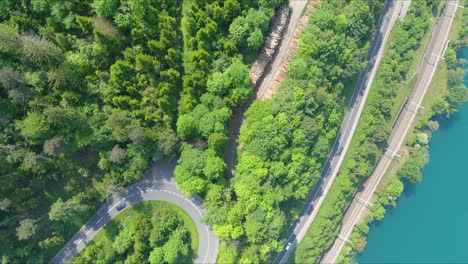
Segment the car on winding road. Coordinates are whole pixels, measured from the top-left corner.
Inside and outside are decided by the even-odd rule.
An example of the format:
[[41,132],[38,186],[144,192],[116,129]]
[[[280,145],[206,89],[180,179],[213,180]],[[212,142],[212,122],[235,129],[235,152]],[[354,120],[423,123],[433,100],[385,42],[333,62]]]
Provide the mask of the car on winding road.
[[119,211],[123,210],[127,205],[125,202],[121,202],[116,206],[116,210]]

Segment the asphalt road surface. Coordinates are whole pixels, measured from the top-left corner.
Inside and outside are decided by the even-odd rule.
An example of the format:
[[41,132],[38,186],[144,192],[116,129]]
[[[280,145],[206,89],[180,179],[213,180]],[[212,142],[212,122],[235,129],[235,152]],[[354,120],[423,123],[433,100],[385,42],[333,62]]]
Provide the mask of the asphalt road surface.
[[285,244],[292,243],[288,250],[283,250],[272,263],[285,263],[288,257],[305,235],[309,227],[314,220],[337,175],[356,128],[363,109],[373,80],[377,71],[377,68],[381,59],[390,33],[401,10],[402,6],[400,1],[388,1],[384,9],[380,23],[367,57],[368,63],[367,67],[361,72],[346,114],[328,159],[322,170],[320,178],[310,193],[300,214],[298,219],[290,229],[289,236]]
[[419,73],[411,95],[405,104],[397,119],[393,130],[387,143],[387,147],[373,173],[359,189],[344,216],[341,229],[333,244],[321,259],[321,263],[335,263],[342,249],[346,244],[354,226],[360,221],[368,206],[372,206],[369,202],[392,160],[398,157],[398,152],[402,145],[412,124],[433,76],[440,58],[444,54],[447,44],[448,36],[458,4],[458,0],[454,0],[445,2],[444,9],[435,26],[430,43],[425,53],[424,58],[420,66]]
[[[196,224],[199,235],[199,248],[196,263],[216,263],[219,241],[212,231],[210,227],[201,223],[202,214],[204,211],[201,205],[203,201],[199,198],[192,198],[188,199],[181,193],[177,191],[176,186],[172,176],[173,166],[160,163],[156,166],[162,168],[162,172],[155,172],[154,165],[152,171],[153,175],[136,184],[129,186],[121,196],[127,202],[128,206],[144,201],[155,200],[167,201],[177,205],[186,211],[192,218]],[[73,237],[49,263],[64,263],[77,256],[94,237],[104,225],[120,213],[114,208],[123,199],[115,199],[105,203]],[[303,10],[307,3],[307,0],[291,0],[289,4],[292,10],[290,20],[283,37],[277,54],[275,57],[270,70],[265,77],[262,84],[268,83],[280,66],[287,49],[291,41],[295,28]],[[231,164],[230,168],[233,167],[236,144],[237,133],[232,144],[228,148],[233,149],[227,156],[228,165]],[[261,96],[266,90],[265,85],[257,91],[256,96]]]
[[188,213],[196,225],[199,237],[199,242],[198,255],[194,263],[215,263],[217,258],[219,242],[210,227],[201,222],[203,212],[202,201],[199,197],[195,197],[187,198],[176,189],[176,184],[173,180],[173,174],[174,164],[164,163],[157,163],[147,172],[143,180],[126,188],[124,192],[119,195],[121,198],[114,199],[104,204],[73,237],[49,263],[65,263],[78,255],[106,224],[124,210],[118,212],[115,208],[117,204],[124,200],[127,204],[127,208],[135,204],[145,201],[157,200],[170,202],[180,207]]

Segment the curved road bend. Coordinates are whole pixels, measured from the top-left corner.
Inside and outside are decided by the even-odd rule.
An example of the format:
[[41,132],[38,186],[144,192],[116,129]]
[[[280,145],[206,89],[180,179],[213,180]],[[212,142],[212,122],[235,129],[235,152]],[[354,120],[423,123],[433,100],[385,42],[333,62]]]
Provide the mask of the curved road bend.
[[432,79],[439,61],[445,51],[449,33],[457,8],[458,0],[450,0],[446,2],[442,15],[439,17],[431,38],[430,43],[424,55],[424,58],[419,69],[419,73],[415,84],[412,93],[395,123],[396,124],[387,142],[387,147],[379,161],[373,173],[365,182],[356,194],[344,216],[340,232],[331,247],[325,253],[320,263],[335,263],[341,251],[347,242],[352,232],[354,226],[359,222],[368,206],[372,206],[369,202],[378,186],[392,160],[398,155],[397,153],[401,147],[413,122]]
[[[219,241],[212,231],[210,227],[201,223],[203,210],[201,206],[201,199],[195,198],[189,200],[182,194],[176,190],[176,186],[172,176],[173,166],[160,163],[157,165],[164,168],[162,170],[163,180],[156,180],[157,168],[151,167],[152,175],[140,182],[129,186],[121,196],[125,198],[128,204],[131,205],[144,201],[153,200],[159,200],[171,202],[177,205],[186,211],[193,219],[197,227],[200,241],[196,263],[216,263]],[[113,200],[105,203],[71,239],[50,262],[52,264],[67,262],[79,254],[87,244],[91,241],[101,228],[119,213],[114,208],[121,200]],[[278,70],[285,55],[302,12],[309,0],[290,0],[288,5],[292,8],[290,20],[283,37],[277,54],[274,59],[270,72],[267,74],[262,83],[268,83],[265,79],[271,79],[275,72]],[[226,159],[229,168],[233,168],[236,145],[236,141],[242,120],[241,118],[235,135],[231,137],[227,152]],[[262,87],[254,96],[261,96],[267,90]]]
[[386,45],[389,35],[402,8],[401,1],[396,1],[388,0],[384,8],[383,14],[379,23],[379,30],[375,33],[374,40],[368,54],[367,59],[369,62],[367,66],[361,73],[358,80],[346,114],[328,159],[323,167],[320,178],[311,191],[297,220],[290,229],[288,238],[286,244],[291,243],[289,250],[282,250],[272,263],[285,263],[288,257],[305,235],[309,227],[314,220],[339,171],[339,169],[349,146],[364,107],[368,94]]
[[[127,207],[145,201],[157,200],[170,202],[180,207],[191,216],[196,226],[199,237],[199,242],[198,255],[194,263],[215,263],[217,258],[218,249],[219,243],[218,239],[208,225],[202,224],[201,220],[204,210],[202,207],[202,200],[198,197],[187,198],[176,189],[176,184],[173,180],[173,163],[159,163],[155,166],[153,165],[143,180],[126,188],[126,190],[119,196],[127,202]],[[120,212],[115,209],[116,205],[120,203],[121,199],[117,199],[104,203],[101,207],[61,250],[50,262],[54,264],[65,263],[77,256],[105,225],[118,215]]]

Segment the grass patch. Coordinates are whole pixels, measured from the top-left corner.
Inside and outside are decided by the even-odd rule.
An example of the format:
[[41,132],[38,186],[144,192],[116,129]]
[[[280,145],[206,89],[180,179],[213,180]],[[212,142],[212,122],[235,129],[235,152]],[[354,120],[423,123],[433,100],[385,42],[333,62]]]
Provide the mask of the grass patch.
[[165,206],[169,207],[180,215],[184,221],[185,225],[188,229],[190,233],[191,237],[191,245],[193,252],[198,252],[199,244],[199,236],[198,231],[194,222],[190,216],[181,208],[173,204],[165,202],[157,201],[150,201],[153,202],[158,202],[162,204],[166,204]]
[[[429,44],[432,35],[430,30],[424,36],[422,40],[419,48],[414,51],[413,60],[412,60],[410,69],[406,75],[405,80],[399,83],[397,95],[394,102],[392,109],[391,108],[392,124],[393,124],[398,114],[400,108],[406,98],[410,96],[412,89],[415,84],[417,78],[417,74],[422,61],[426,49]],[[434,18],[431,22],[430,26],[431,30],[435,25],[436,21]],[[442,9],[443,5],[440,4],[439,11]],[[394,34],[394,32],[390,35]]]
[[[195,224],[189,215],[181,208],[171,203],[162,201],[144,201],[125,210],[107,224],[104,227],[94,238],[78,256],[76,260],[79,261],[81,256],[90,254],[93,250],[95,251],[97,246],[102,245],[109,245],[113,243],[121,228],[119,228],[125,219],[139,213],[144,213],[151,216],[156,209],[168,209],[174,211],[183,221],[184,226],[187,228],[190,234],[191,244],[191,248],[195,255],[198,251],[199,243],[199,235]],[[183,259],[184,263],[194,261],[190,259]]]

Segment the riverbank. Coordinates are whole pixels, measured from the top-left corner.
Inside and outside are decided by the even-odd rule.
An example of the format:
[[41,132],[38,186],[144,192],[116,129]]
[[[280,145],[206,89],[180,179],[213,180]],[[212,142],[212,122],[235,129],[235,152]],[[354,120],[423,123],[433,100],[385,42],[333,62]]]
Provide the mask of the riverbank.
[[468,252],[466,248],[468,241],[468,226],[466,222],[468,218],[468,193],[466,189],[468,182],[466,175],[466,157],[465,152],[468,147],[468,139],[466,135],[468,128],[468,104],[464,104],[456,114],[450,119],[446,119],[440,122],[440,129],[433,136],[430,146],[431,161],[422,169],[423,181],[417,184],[405,182],[405,190],[399,199],[397,208],[388,208],[383,221],[371,224],[367,248],[355,258],[358,263],[428,263],[432,262],[445,263],[468,263]]
[[[396,199],[403,190],[402,178],[405,183],[405,194],[414,187],[409,181],[416,182],[422,179],[421,169],[428,160],[428,145],[432,132],[438,129],[439,125],[438,121],[454,123],[453,121],[439,118],[451,116],[466,95],[466,91],[463,87],[463,71],[460,64],[461,60],[457,63],[455,56],[455,48],[466,45],[467,34],[463,29],[466,25],[466,13],[462,18],[462,12],[458,12],[451,34],[452,44],[446,52],[446,60],[440,64],[424,102],[425,109],[421,111],[415,124],[415,130],[408,138],[408,144],[403,150],[403,156],[392,164],[380,186],[378,192],[374,197],[372,201],[374,205],[362,223],[358,225],[350,239],[352,243],[345,247],[340,258],[340,262],[349,262],[357,252],[362,252],[366,246],[366,235],[369,231],[369,222],[372,228],[379,228],[374,220],[382,220],[385,216],[392,217],[392,212],[399,210],[388,209],[389,205],[396,206]],[[395,262],[387,259],[362,259],[358,257],[356,261],[369,262]],[[450,187],[445,188],[439,187],[442,193],[447,190],[452,191]],[[409,234],[414,234],[406,229],[405,236],[405,242]],[[421,235],[416,241],[425,240],[425,235]],[[466,60],[468,50],[465,48],[463,56]],[[437,217],[430,218],[422,220],[421,225],[429,219],[437,219]],[[431,196],[438,197],[437,192],[431,192]],[[447,170],[441,175],[451,175]],[[444,230],[438,221],[439,230]],[[417,212],[418,205],[412,210]],[[394,247],[395,251],[391,253],[400,252]],[[435,208],[431,212],[438,212]],[[426,230],[430,234],[433,230]],[[396,173],[400,177],[394,177]],[[447,181],[446,176],[442,179]],[[386,209],[390,211],[385,214]],[[431,120],[435,116],[439,117]],[[444,166],[448,166],[446,161]],[[392,220],[387,220],[392,224]],[[417,262],[427,262],[421,260]]]
[[[318,213],[316,220],[312,224],[303,242],[297,247],[295,260],[299,263],[306,262],[317,262],[325,251],[331,246],[339,232],[345,211],[356,189],[364,179],[371,175],[373,168],[379,160],[390,132],[395,116],[391,116],[393,107],[400,108],[401,104],[398,104],[399,85],[408,80],[408,74],[415,57],[425,35],[431,32],[439,12],[430,12],[431,8],[438,9],[432,2],[421,0],[412,3],[404,20],[396,24],[389,39],[385,54],[380,64],[361,118],[349,149],[344,160],[339,173],[328,195]],[[421,18],[420,10],[424,10],[424,16],[432,17],[431,20]],[[402,43],[410,43],[410,45],[402,45]]]

